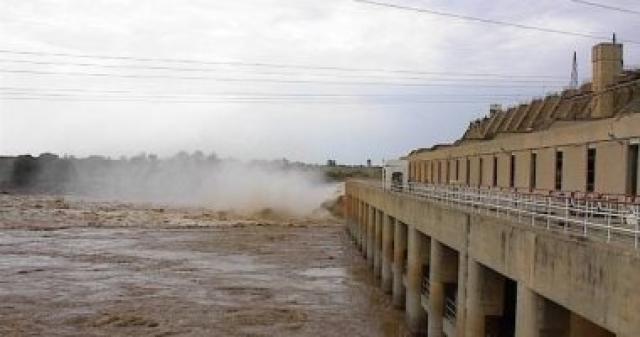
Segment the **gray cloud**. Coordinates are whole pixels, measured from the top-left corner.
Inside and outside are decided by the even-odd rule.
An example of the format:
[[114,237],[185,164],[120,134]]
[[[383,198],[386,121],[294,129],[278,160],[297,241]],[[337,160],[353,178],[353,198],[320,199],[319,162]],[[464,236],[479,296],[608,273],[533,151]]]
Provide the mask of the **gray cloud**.
[[[372,7],[346,0],[300,1],[267,0],[201,1],[33,1],[1,0],[0,5],[0,45],[7,49],[92,54],[124,55],[292,64],[395,69],[421,69],[426,71],[491,72],[514,74],[547,74],[569,78],[571,53],[578,50],[581,79],[590,77],[590,47],[597,41],[474,23],[396,10]],[[292,159],[321,162],[330,157],[342,162],[362,162],[369,157],[378,160],[402,155],[413,148],[451,140],[460,135],[469,120],[485,114],[490,100],[463,95],[514,93],[535,96],[551,89],[550,84],[533,88],[495,88],[334,86],[313,84],[223,83],[208,81],[90,78],[66,76],[34,76],[0,73],[0,86],[54,88],[123,89],[142,92],[185,93],[232,91],[285,93],[400,94],[440,95],[478,102],[465,104],[380,104],[380,100],[362,98],[347,104],[168,104],[142,102],[74,102],[0,101],[0,153],[15,153],[52,151],[80,155],[97,153],[115,156],[145,151],[168,155],[183,149],[200,149],[243,158],[264,158],[287,157]],[[398,1],[399,3],[540,26],[605,35],[615,30],[621,38],[639,39],[640,21],[634,16],[579,5],[569,1],[546,0],[529,2],[511,0],[483,1]],[[640,64],[640,47],[626,45],[627,64]],[[220,74],[250,78],[258,75],[219,67]],[[79,70],[70,66],[29,66],[30,70]],[[506,97],[492,101],[513,105],[523,98]],[[24,65],[0,62],[2,69],[22,69]],[[617,5],[638,8],[634,0],[618,0]],[[129,64],[125,60],[107,64]],[[0,54],[0,60],[12,57]]]

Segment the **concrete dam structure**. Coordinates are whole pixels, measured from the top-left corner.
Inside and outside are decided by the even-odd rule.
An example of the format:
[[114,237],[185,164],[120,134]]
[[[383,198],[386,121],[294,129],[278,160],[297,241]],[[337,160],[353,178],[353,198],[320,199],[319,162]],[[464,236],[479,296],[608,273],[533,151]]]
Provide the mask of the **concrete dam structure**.
[[472,122],[462,138],[456,142],[413,151],[405,159],[408,166],[407,182],[398,171],[393,182],[350,181],[346,184],[345,211],[348,230],[356,246],[360,249],[382,289],[393,297],[394,306],[405,310],[408,325],[415,335],[458,337],[635,337],[640,336],[640,245],[639,211],[640,71],[623,70],[622,45],[604,42],[593,48],[593,83],[505,110],[496,107],[485,119]]

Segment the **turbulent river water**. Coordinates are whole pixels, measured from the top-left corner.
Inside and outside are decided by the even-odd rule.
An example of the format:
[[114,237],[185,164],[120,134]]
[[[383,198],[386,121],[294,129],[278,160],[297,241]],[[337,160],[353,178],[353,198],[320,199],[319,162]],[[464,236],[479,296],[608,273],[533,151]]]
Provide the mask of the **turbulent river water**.
[[343,224],[331,219],[261,219],[257,217],[236,217],[202,208],[176,208],[116,203],[70,201],[51,197],[0,196],[0,336],[386,336],[406,336],[402,313],[391,308],[390,298],[375,286],[364,261],[348,240]]

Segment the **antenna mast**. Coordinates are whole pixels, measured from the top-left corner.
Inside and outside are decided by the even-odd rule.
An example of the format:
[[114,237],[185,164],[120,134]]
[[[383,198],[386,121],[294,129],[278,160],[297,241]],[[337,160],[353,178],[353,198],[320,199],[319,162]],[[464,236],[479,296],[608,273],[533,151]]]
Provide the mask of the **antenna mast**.
[[572,68],[570,84],[569,85],[570,89],[577,89],[578,85],[578,73],[577,58],[577,54],[574,50]]

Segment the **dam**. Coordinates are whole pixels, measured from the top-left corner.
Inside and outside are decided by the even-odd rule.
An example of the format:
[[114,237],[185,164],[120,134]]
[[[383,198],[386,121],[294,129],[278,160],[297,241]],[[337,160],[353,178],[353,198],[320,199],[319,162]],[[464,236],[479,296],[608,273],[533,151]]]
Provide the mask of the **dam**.
[[381,288],[392,297],[394,306],[405,311],[407,324],[414,334],[432,337],[483,337],[487,336],[546,337],[631,337],[640,336],[640,248],[638,180],[638,148],[640,133],[640,71],[623,70],[622,45],[613,42],[596,45],[593,49],[593,82],[504,110],[494,105],[487,117],[471,122],[463,137],[456,142],[416,150],[385,168],[383,183],[353,180],[346,183],[345,201],[346,223],[354,243],[362,253]]

